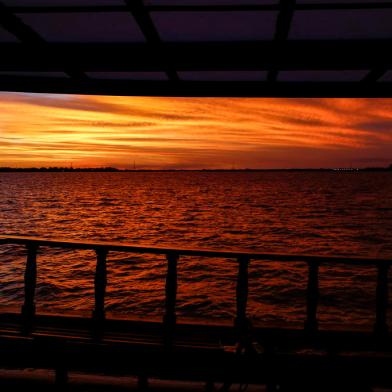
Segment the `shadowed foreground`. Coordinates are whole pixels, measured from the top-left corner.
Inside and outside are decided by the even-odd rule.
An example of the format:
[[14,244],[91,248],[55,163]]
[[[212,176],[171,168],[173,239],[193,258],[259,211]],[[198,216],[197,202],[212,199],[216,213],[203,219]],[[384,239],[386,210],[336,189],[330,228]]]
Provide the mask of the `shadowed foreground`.
[[[388,304],[388,271],[391,261],[386,259],[267,254],[238,251],[202,250],[153,247],[116,243],[52,240],[28,237],[1,236],[0,244],[24,244],[27,248],[27,259],[25,277],[25,296],[21,314],[7,313],[0,314],[0,344],[5,355],[0,357],[0,367],[14,369],[50,369],[54,371],[56,388],[72,387],[70,372],[82,372],[88,374],[103,374],[117,377],[137,376],[137,389],[146,390],[151,379],[186,381],[205,383],[206,390],[213,392],[215,383],[222,383],[222,391],[235,384],[251,384],[264,385],[268,391],[292,391],[300,389],[306,391],[369,391],[375,387],[392,388],[391,368],[392,364],[392,341],[386,317]],[[106,319],[105,311],[106,271],[107,253],[114,250],[136,253],[166,254],[167,266],[165,297],[165,313],[162,322]],[[237,308],[233,326],[178,323],[176,316],[177,264],[181,255],[209,257],[236,258],[238,265],[236,296]],[[96,271],[94,280],[95,304],[91,318],[35,314],[35,295],[38,247],[42,247],[93,249],[97,255]],[[308,263],[307,306],[304,328],[294,329],[283,325],[272,327],[252,327],[247,315],[248,279],[248,265],[251,260],[278,260],[290,263],[302,261]],[[375,322],[373,331],[332,329],[322,330],[318,327],[317,313],[318,295],[318,265],[331,261],[352,265],[371,265],[378,269]]]
[[[110,391],[117,392],[128,391],[135,391],[139,390],[138,379],[134,377],[126,377],[120,376],[116,377],[100,375],[90,375],[79,373],[71,373],[68,382],[69,389],[73,391],[93,392]],[[2,391],[7,392],[28,388],[38,388],[42,391],[51,391],[56,388],[55,379],[53,372],[45,370],[35,370],[31,369],[21,370],[3,370],[0,370],[0,386]],[[205,390],[205,383],[190,382],[168,381],[152,379],[149,383],[149,391],[164,392],[172,391],[179,392],[197,392]],[[266,390],[264,386],[249,385],[246,390],[250,392],[255,391],[262,392]],[[237,390],[241,385],[233,385],[233,390]],[[215,384],[216,388],[222,387],[222,384]]]

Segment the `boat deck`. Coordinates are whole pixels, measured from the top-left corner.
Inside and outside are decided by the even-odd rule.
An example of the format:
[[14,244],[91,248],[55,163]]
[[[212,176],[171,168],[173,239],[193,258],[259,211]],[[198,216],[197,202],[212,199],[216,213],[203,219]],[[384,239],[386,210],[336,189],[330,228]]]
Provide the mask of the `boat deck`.
[[[382,259],[336,258],[296,255],[271,255],[237,252],[202,251],[144,247],[120,244],[89,243],[2,236],[0,242],[27,245],[27,258],[25,280],[25,299],[21,313],[1,313],[0,318],[0,345],[3,353],[0,357],[0,368],[19,369],[30,368],[55,370],[57,386],[66,386],[69,371],[118,376],[137,376],[139,389],[147,389],[149,379],[203,381],[207,390],[213,390],[214,383],[219,382],[227,387],[232,384],[263,384],[269,390],[318,390],[368,390],[372,387],[392,388],[392,339],[387,326],[388,288],[387,274],[390,262]],[[165,315],[162,321],[108,319],[105,315],[106,257],[108,251],[118,247],[129,252],[166,254],[167,264]],[[95,280],[95,306],[91,318],[36,314],[34,298],[38,249],[39,245],[95,249],[97,253],[97,266]],[[176,314],[177,262],[181,253],[209,257],[237,257],[239,269],[236,293],[237,311],[233,325],[194,324],[177,322]],[[306,319],[303,328],[293,329],[286,326],[266,327],[251,326],[246,314],[248,278],[247,267],[251,259],[261,260],[306,261],[309,266]],[[320,263],[333,261],[356,265],[371,264],[378,268],[377,293],[374,331],[350,330],[320,330],[317,321],[318,282],[318,267]]]

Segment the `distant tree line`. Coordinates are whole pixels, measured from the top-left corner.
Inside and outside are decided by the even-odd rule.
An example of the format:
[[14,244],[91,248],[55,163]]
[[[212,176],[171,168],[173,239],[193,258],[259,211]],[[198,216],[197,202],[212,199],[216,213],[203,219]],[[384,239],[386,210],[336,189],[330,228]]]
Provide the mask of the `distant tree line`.
[[299,169],[301,168],[275,169],[252,169],[248,168],[240,169],[120,169],[113,167],[102,167],[84,168],[62,167],[36,167],[24,168],[0,167],[0,172],[152,172],[173,172],[177,171],[179,172],[184,171],[207,172],[250,172],[279,171],[333,171],[337,170],[348,171],[392,171],[392,163],[387,167],[371,167],[354,169],[352,168],[342,168],[338,169],[328,168],[307,168]]
[[86,168],[82,168],[62,167],[58,167],[42,167],[20,168],[4,167],[0,167],[0,172],[116,172],[122,170],[112,167],[106,167]]

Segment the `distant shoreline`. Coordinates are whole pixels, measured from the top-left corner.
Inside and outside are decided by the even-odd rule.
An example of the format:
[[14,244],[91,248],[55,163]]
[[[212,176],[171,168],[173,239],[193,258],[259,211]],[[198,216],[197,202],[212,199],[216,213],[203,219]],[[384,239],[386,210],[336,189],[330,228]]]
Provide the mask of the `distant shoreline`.
[[55,167],[25,168],[0,167],[0,173],[3,172],[134,172],[138,173],[151,172],[337,172],[379,172],[392,171],[392,164],[388,167],[379,167],[357,168],[296,168],[274,169],[251,169],[247,168],[243,169],[120,169],[112,167],[86,168]]

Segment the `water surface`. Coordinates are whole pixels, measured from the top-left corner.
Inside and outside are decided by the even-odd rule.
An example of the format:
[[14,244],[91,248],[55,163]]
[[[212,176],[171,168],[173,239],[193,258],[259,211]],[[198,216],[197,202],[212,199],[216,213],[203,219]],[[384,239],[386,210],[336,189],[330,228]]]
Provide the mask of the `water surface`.
[[[0,234],[27,235],[76,239],[117,241],[165,246],[230,249],[270,252],[392,257],[392,172],[147,172],[121,173],[0,173]],[[90,313],[93,301],[93,278],[96,257],[93,252],[52,249],[42,249],[38,260],[37,311]],[[165,261],[161,256],[136,255],[113,252],[108,257],[109,273],[107,307],[109,315],[131,317],[139,316],[160,317],[163,313]],[[180,317],[227,321],[233,317],[236,267],[232,260],[182,257],[179,264],[178,313]],[[304,300],[307,272],[302,263],[253,262],[250,267],[250,286],[249,315],[257,323],[281,322],[286,323],[303,323],[305,308]],[[357,324],[370,327],[374,321],[375,269],[367,267],[356,268],[328,265],[320,269],[321,296],[319,317],[322,325],[339,324]],[[19,306],[23,297],[24,248],[15,246],[0,246],[0,305],[5,306]]]

